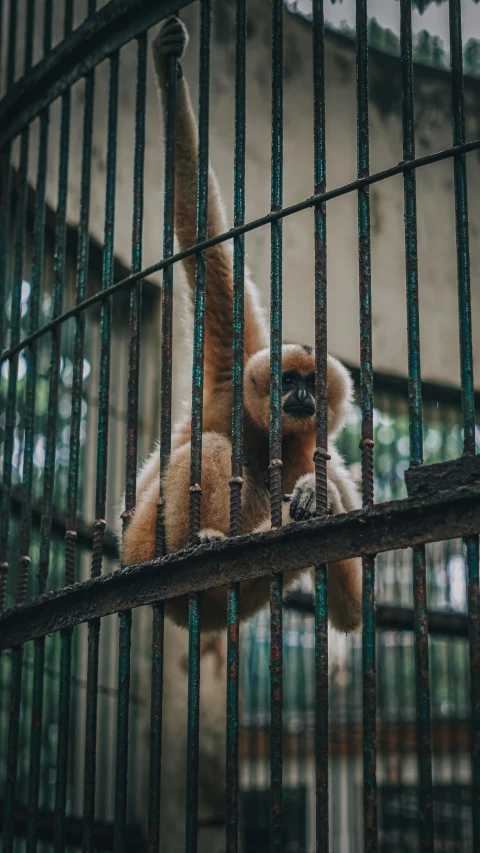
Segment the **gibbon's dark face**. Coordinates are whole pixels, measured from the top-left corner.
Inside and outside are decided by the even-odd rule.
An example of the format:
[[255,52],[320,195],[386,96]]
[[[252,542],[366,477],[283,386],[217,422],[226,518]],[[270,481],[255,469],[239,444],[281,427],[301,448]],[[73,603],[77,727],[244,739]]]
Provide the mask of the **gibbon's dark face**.
[[315,374],[312,372],[305,374],[295,369],[291,369],[283,372],[282,377],[282,388],[283,410],[289,416],[299,420],[305,420],[312,417],[315,413]]

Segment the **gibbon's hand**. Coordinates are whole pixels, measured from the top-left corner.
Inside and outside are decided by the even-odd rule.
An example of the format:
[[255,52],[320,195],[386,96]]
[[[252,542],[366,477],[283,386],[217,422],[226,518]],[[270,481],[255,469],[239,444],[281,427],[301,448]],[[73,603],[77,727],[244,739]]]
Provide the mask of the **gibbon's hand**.
[[[176,16],[172,16],[167,19],[154,39],[152,43],[152,48],[155,64],[159,78],[164,84],[166,72],[167,61],[170,56],[174,56],[178,60],[182,58],[185,52],[189,39],[187,30],[183,23]],[[177,73],[179,80],[182,76],[182,70],[179,62],[177,60]]]
[[[295,521],[307,520],[311,518],[315,515],[316,501],[315,473],[309,473],[302,476],[297,482],[290,500],[290,517]],[[336,485],[327,479],[327,509],[330,514],[338,514],[343,511],[341,507],[340,496]]]

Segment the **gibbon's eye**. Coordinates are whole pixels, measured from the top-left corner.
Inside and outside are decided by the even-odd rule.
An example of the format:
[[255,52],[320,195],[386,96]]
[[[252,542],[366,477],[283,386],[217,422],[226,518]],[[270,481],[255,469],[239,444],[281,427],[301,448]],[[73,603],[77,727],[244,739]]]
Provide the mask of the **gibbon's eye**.
[[283,378],[283,384],[289,386],[293,384],[293,380],[292,378],[287,376]]

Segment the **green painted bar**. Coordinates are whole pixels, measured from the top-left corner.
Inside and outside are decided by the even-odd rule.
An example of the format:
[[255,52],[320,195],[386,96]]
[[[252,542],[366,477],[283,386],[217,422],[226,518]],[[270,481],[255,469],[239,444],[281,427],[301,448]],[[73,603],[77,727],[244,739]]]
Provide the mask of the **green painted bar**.
[[[12,664],[10,689],[9,722],[3,820],[3,853],[13,853],[14,843],[20,725],[23,660],[23,647],[15,647],[12,651]],[[8,568],[8,547],[14,435],[16,417],[18,354],[9,361],[7,400],[5,411],[5,438],[3,450],[4,458],[0,510],[2,522],[0,526],[0,556],[2,572],[0,596],[0,612],[3,608]],[[24,261],[28,190],[29,128],[22,132],[20,143],[19,192],[16,220],[10,323],[10,341],[19,341],[20,333],[22,289]],[[9,47],[7,70],[7,86],[12,84],[14,77],[17,30],[17,4],[14,0],[10,6]],[[11,150],[8,145],[6,208],[3,223],[5,228],[4,267],[0,269],[0,276],[7,273],[11,168],[10,163]],[[33,43],[34,6],[31,2],[27,9],[25,32],[25,73],[31,67]],[[21,584],[17,589],[17,601],[21,604],[23,589]],[[0,311],[4,312],[4,299],[0,303]]]
[[[119,621],[118,688],[114,836],[114,850],[118,853],[126,851],[127,806],[128,802],[128,779],[130,660],[132,620],[131,611],[119,612]],[[136,500],[136,485],[140,343],[141,306],[142,286],[140,281],[130,292],[129,326],[130,330],[128,388],[125,511],[123,515],[123,533],[126,529]],[[141,270],[144,185],[145,124],[146,102],[147,40],[144,34],[137,42],[137,65],[135,143],[133,193],[132,254],[132,271]]]
[[[190,544],[195,544],[198,536],[200,520],[204,365],[204,339],[207,262],[206,253],[200,252],[196,257],[193,356],[192,385],[192,408],[190,490]],[[200,596],[194,593],[189,596],[189,645],[187,751],[187,781],[185,853],[197,853],[198,813],[199,722],[200,666]],[[197,242],[207,239],[208,205],[210,53],[211,15],[211,0],[201,0],[200,20],[199,95],[197,208]]]
[[[243,481],[243,417],[244,395],[244,295],[245,259],[244,236],[234,238],[233,253],[233,326],[232,463],[230,486],[230,536],[238,535],[241,530],[241,496]],[[226,853],[238,853],[239,818],[238,814],[239,702],[239,584],[230,584],[227,593],[227,682],[226,737]],[[234,225],[243,225],[245,218],[245,152],[246,120],[246,61],[247,15],[246,0],[237,0],[236,19],[235,115],[234,166]]]
[[[476,454],[475,399],[473,362],[469,235],[466,158],[458,153],[454,158],[455,210],[460,357],[463,428],[463,452],[472,455]],[[477,536],[465,540],[467,560],[470,667],[472,795],[473,852],[479,853],[480,849],[480,620],[479,583],[479,541]],[[463,66],[462,9],[459,0],[449,0],[453,145],[458,146],[464,144],[466,138],[465,125],[465,106]]]
[[[164,601],[153,604],[152,625],[152,664],[151,687],[150,744],[148,827],[148,853],[158,853],[160,841],[160,804],[163,707]],[[172,360],[173,284],[174,266],[164,269],[162,285],[162,338],[161,361],[160,465],[159,502],[158,500],[155,552],[156,556],[164,556],[166,552],[163,507],[162,474],[166,468],[170,457],[171,445],[172,373]],[[169,62],[167,73],[167,103],[165,121],[164,215],[164,239],[163,256],[173,255],[174,250],[175,152],[177,62],[173,57]]]
[[[326,564],[319,564],[315,570],[316,605],[315,610],[315,824],[316,846],[319,853],[329,853],[329,778],[328,755],[329,700],[328,687],[328,573]],[[316,516],[324,515],[327,511],[328,418],[327,373],[327,237],[326,203],[316,205],[314,212],[315,266],[315,331],[316,449],[314,454],[316,483]],[[313,15],[312,41],[313,61],[314,164],[314,194],[325,192],[326,184],[325,84],[324,5],[322,0],[314,0],[312,9]]]
[[[0,612],[4,609],[7,583],[8,567],[9,510],[12,469],[13,435],[15,411],[16,385],[18,358],[10,358],[9,363],[7,404],[5,415],[4,465],[2,479],[2,491],[0,497],[0,513],[4,522],[0,529]],[[3,350],[4,334],[5,302],[7,294],[7,274],[9,253],[12,173],[11,164],[12,140],[3,149],[2,167],[3,171],[1,184],[0,211],[0,345]],[[15,73],[18,10],[16,0],[10,0],[9,13],[7,71],[7,89],[13,84]],[[10,324],[10,345],[18,342],[20,335],[20,310],[21,288],[17,281],[13,285],[11,297],[12,301]],[[28,158],[28,130],[21,137],[27,141],[26,153]],[[21,155],[25,156],[25,142]]]
[[[278,221],[271,224],[270,338],[270,427],[269,434],[271,523],[273,528],[281,526],[282,494],[282,415],[281,400],[282,378],[282,222]],[[270,853],[281,853],[283,849],[283,751],[282,747],[283,727],[283,647],[282,606],[283,574],[275,574],[270,581],[270,718]],[[283,0],[272,0],[272,86],[271,151],[271,211],[281,210],[283,200],[283,70],[284,40],[283,21],[284,7]]]
[[[101,318],[99,409],[97,432],[97,452],[95,520],[91,564],[91,577],[99,577],[102,569],[103,538],[105,526],[109,406],[112,306],[110,298],[103,304]],[[98,667],[100,620],[93,620],[89,624],[87,675],[87,704],[85,750],[83,837],[82,853],[93,853],[93,837],[95,806],[95,779],[96,769],[98,689]],[[109,288],[113,277],[113,264],[116,170],[119,70],[119,53],[115,52],[110,59],[110,73],[108,123],[106,194],[102,275],[102,288]]]
[[[377,788],[376,769],[377,753],[376,730],[376,709],[377,697],[375,629],[375,560],[371,557],[362,559],[362,661],[363,683],[363,804],[365,853],[376,853],[378,840],[377,817]],[[370,506],[374,503],[373,461],[373,384],[372,345],[371,263],[369,187],[364,187],[358,191],[358,242],[359,264],[360,332],[360,394],[361,410],[362,506]],[[356,83],[357,105],[357,156],[358,178],[369,175],[369,92],[368,69],[368,23],[367,0],[356,0]]]
[[[27,814],[26,853],[37,853],[37,829],[41,765],[45,643],[42,638],[34,643],[34,660],[28,797]],[[32,330],[38,326],[39,312],[44,260],[45,204],[49,112],[47,108],[40,116],[40,130],[32,257],[32,287],[30,299],[31,325]],[[35,341],[30,348],[26,350],[27,368],[24,463],[23,480],[25,489],[20,532],[20,562],[29,555],[30,545],[30,536],[35,416],[35,404],[37,365],[37,347]],[[45,5],[44,28],[44,54],[51,49],[52,36],[53,0],[49,0]]]
[[[414,618],[417,726],[417,757],[419,780],[419,837],[422,853],[434,853],[433,796],[430,708],[430,686],[425,548],[420,546],[413,549]],[[404,172],[405,250],[406,272],[409,398],[410,466],[423,465],[423,438],[418,284],[417,231],[416,202],[416,177],[414,169]],[[415,127],[411,5],[405,0],[401,0],[401,51],[403,156],[406,163],[415,159]]]

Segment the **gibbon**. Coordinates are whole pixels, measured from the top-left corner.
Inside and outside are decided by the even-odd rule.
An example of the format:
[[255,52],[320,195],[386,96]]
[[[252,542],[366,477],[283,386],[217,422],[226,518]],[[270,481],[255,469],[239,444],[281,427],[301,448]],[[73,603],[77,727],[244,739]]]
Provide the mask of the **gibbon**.
[[[222,243],[207,250],[201,516],[199,542],[228,538],[230,517],[229,481],[231,473],[233,270],[231,248]],[[268,337],[254,286],[247,271],[245,277],[245,309],[244,460],[241,511],[241,533],[270,530],[268,477],[269,461],[269,360]],[[311,347],[291,344],[282,346],[282,490],[292,498],[281,507],[283,525],[315,515],[315,484],[313,455],[315,447],[315,360]],[[196,243],[197,128],[187,84],[178,61],[176,130],[175,231],[181,251]],[[164,513],[167,552],[173,552],[189,545],[190,421],[187,417],[174,428],[171,459],[163,475]],[[159,492],[159,450],[153,452],[138,473],[136,508],[120,547],[123,565],[130,565],[154,558],[157,503]],[[334,627],[347,633],[358,628],[361,621],[361,580],[359,560],[353,559],[328,564],[329,619]],[[335,358],[328,356],[328,423],[330,442],[343,425],[351,403],[352,385],[349,373]],[[189,36],[183,24],[175,17],[168,18],[152,44],[160,98],[165,99],[167,57],[174,55],[178,60],[183,56]],[[330,443],[328,469],[328,510],[333,515],[359,508],[358,492],[338,452]],[[201,631],[214,632],[226,627],[227,589],[217,588],[201,593]],[[240,619],[245,620],[263,607],[269,599],[269,577],[261,577],[240,584]],[[208,237],[228,230],[215,174],[210,169],[208,192]],[[188,625],[188,596],[166,602],[166,612],[178,625]],[[195,286],[195,259],[193,255],[184,261],[192,300]],[[302,573],[297,571],[284,574],[285,590]]]

